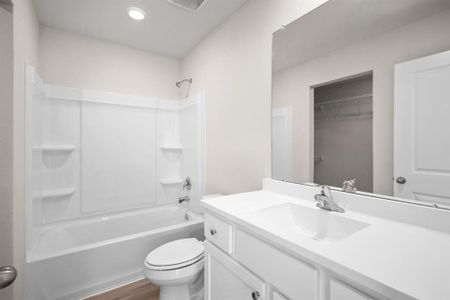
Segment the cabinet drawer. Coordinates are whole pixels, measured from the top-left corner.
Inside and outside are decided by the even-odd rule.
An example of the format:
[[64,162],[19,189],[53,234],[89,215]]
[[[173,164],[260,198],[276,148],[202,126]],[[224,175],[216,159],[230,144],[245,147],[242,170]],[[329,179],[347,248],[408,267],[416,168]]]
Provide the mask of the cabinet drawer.
[[313,266],[292,257],[240,230],[236,230],[234,254],[237,260],[257,275],[274,285],[277,289],[287,297],[291,299],[304,299],[313,300],[318,298],[318,271]]
[[330,281],[330,300],[372,300],[374,299],[357,290],[339,281],[332,279]]
[[205,237],[214,244],[226,252],[231,254],[232,250],[232,225],[208,214],[205,214]]

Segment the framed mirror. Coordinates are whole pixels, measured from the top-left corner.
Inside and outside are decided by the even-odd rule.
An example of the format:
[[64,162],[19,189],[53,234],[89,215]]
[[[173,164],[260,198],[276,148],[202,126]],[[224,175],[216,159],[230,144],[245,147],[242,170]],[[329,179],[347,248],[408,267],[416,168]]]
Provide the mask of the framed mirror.
[[450,209],[450,33],[450,0],[330,0],[315,10],[278,30],[273,36],[272,113],[272,178],[302,184],[321,184],[349,192],[369,193],[379,197]]

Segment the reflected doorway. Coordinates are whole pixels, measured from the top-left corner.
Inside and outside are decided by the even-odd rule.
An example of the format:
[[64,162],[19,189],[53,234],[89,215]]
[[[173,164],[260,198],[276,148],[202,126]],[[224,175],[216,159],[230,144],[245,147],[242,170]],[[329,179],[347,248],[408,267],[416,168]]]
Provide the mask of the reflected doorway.
[[372,95],[373,85],[373,73],[366,73],[362,75],[317,86],[313,88],[314,117],[314,182],[331,186],[342,187],[343,181],[355,178],[357,190],[368,192],[373,192],[373,99]]

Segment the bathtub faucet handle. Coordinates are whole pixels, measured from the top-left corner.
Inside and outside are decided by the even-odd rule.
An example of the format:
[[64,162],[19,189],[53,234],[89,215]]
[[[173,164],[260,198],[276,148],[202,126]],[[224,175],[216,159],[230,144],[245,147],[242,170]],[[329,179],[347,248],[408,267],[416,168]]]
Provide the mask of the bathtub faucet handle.
[[186,177],[186,178],[183,185],[183,191],[190,191],[192,186],[190,177]]

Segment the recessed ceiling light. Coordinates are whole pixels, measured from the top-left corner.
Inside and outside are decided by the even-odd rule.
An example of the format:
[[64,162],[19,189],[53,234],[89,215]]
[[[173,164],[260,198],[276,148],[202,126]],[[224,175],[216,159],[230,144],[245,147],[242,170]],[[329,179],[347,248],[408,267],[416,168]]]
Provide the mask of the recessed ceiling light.
[[146,15],[145,11],[140,8],[136,7],[128,7],[127,10],[129,16],[133,19],[137,21],[140,21],[144,19]]

